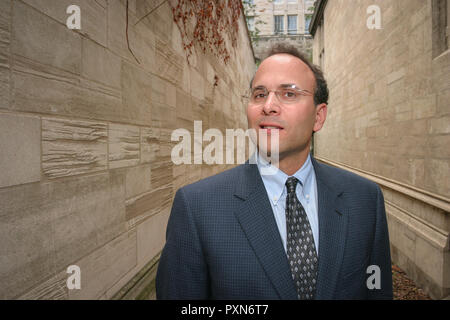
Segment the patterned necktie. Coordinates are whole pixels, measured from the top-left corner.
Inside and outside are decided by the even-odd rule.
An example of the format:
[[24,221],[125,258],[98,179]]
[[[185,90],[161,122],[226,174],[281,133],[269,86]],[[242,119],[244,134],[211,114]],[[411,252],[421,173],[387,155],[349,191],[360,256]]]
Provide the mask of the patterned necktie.
[[309,300],[314,299],[316,289],[317,267],[318,260],[312,231],[308,218],[304,209],[297,197],[295,191],[298,180],[294,177],[289,177],[286,182],[287,191],[286,206],[287,249],[287,255],[291,270],[293,279],[297,289],[298,299],[303,300]]

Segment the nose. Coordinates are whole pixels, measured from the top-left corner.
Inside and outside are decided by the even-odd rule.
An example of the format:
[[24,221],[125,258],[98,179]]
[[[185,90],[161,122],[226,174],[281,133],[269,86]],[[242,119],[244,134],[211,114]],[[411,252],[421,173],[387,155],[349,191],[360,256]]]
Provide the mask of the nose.
[[268,96],[263,106],[263,112],[266,114],[275,114],[279,113],[280,110],[279,103],[278,99],[275,93],[276,92],[269,92]]

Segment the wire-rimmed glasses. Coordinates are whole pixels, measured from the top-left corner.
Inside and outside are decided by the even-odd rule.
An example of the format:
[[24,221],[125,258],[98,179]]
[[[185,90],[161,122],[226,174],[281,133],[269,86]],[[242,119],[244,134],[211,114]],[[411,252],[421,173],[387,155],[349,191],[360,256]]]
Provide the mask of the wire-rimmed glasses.
[[274,92],[280,102],[284,104],[290,104],[299,102],[303,96],[309,96],[313,95],[310,91],[298,88],[295,84],[282,84],[275,90],[269,90],[263,86],[258,86],[254,88],[249,89],[247,93],[243,97],[249,103],[256,105],[260,105],[265,103],[270,93],[270,92]]

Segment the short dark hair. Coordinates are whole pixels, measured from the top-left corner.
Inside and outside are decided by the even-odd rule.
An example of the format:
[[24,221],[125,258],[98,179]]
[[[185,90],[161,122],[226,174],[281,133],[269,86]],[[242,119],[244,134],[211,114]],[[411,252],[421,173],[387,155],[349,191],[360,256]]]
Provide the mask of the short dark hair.
[[[314,74],[316,82],[316,86],[314,94],[314,102],[316,106],[322,103],[328,104],[328,99],[329,93],[326,80],[325,79],[322,71],[318,65],[312,64],[306,56],[301,52],[297,48],[290,44],[281,42],[274,45],[270,48],[268,53],[265,58],[278,54],[288,54],[298,58],[308,66]],[[250,85],[252,87],[253,78],[252,78]]]

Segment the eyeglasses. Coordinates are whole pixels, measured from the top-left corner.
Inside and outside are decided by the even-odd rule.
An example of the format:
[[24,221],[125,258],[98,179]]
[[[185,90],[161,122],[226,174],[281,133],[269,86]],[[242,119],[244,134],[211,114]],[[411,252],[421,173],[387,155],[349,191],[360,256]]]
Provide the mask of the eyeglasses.
[[291,104],[299,102],[303,96],[309,96],[313,95],[310,91],[301,89],[294,85],[290,84],[280,86],[275,90],[269,90],[263,86],[259,86],[251,89],[250,88],[247,94],[242,97],[247,98],[248,102],[254,105],[260,105],[265,103],[268,97],[270,92],[274,92],[280,102],[284,104]]

